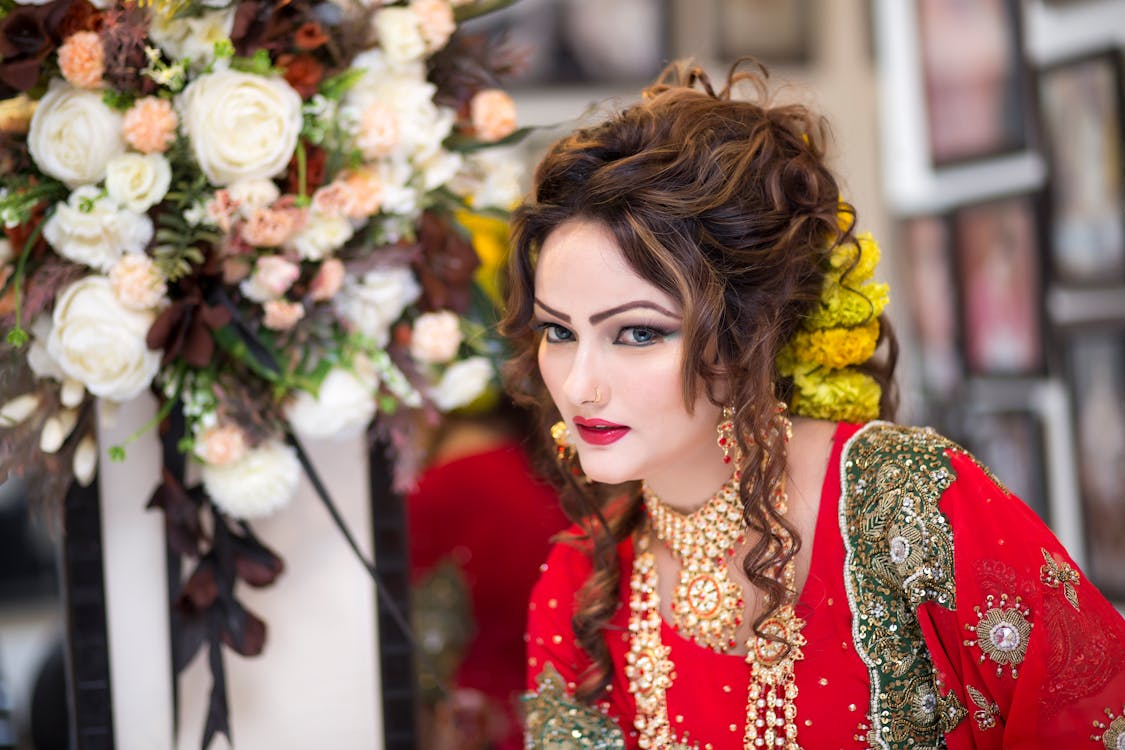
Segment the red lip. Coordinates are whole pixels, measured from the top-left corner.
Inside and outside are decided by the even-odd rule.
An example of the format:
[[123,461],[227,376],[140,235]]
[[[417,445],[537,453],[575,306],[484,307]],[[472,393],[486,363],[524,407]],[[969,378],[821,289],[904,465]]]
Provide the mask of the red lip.
[[629,427],[599,419],[585,419],[575,416],[574,421],[577,434],[586,442],[593,445],[607,445],[615,442],[625,436],[630,429]]

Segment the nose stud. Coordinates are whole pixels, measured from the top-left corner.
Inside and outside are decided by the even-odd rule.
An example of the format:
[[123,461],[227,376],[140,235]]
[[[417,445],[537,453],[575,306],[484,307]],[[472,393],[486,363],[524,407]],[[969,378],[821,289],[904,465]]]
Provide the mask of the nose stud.
[[588,399],[582,403],[589,403],[596,404],[600,403],[601,399],[599,387],[595,386],[595,396],[592,400]]

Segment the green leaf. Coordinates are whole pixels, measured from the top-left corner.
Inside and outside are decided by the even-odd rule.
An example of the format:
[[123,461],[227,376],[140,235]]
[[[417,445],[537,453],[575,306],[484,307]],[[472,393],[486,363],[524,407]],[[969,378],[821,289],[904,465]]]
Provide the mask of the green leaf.
[[455,9],[455,19],[458,24],[470,19],[475,18],[497,11],[501,10],[515,3],[517,0],[477,0],[460,6]]
[[472,137],[455,134],[451,135],[444,140],[443,145],[447,150],[463,153],[469,153],[488,148],[515,144],[521,142],[528,134],[540,128],[528,126],[518,129],[504,138],[496,141],[485,141]]
[[118,462],[124,462],[126,455],[125,447],[122,445],[115,445],[110,447],[108,452],[111,461]]
[[351,68],[323,80],[320,85],[319,91],[325,98],[338,101],[363,78],[367,70],[360,68]]

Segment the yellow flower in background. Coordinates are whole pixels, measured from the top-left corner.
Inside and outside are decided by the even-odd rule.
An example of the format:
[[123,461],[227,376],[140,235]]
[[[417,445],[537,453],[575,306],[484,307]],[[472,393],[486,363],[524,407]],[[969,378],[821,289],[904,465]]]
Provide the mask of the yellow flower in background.
[[471,213],[467,211],[459,211],[456,215],[457,220],[471,235],[471,242],[481,262],[475,274],[475,280],[499,309],[503,304],[500,291],[500,280],[503,267],[507,260],[509,236],[508,224],[505,220],[485,215]]
[[874,354],[879,336],[880,328],[878,319],[873,318],[863,325],[851,328],[841,327],[798,332],[786,347],[793,349],[793,357],[797,360],[825,366],[831,368],[840,368],[865,362]]
[[881,388],[872,377],[849,368],[833,370],[823,368],[809,369],[801,368],[801,372],[794,374],[795,391],[791,408],[794,413],[812,418],[851,422],[864,422],[878,417]]
[[857,287],[851,286],[842,286],[834,281],[827,282],[818,306],[804,322],[804,329],[809,330],[831,328],[839,326],[854,327],[862,325],[881,314],[889,301],[889,285],[881,282],[868,282]]
[[865,232],[856,236],[855,242],[850,242],[839,246],[834,249],[829,260],[834,276],[838,279],[843,277],[851,287],[870,279],[881,257],[880,249],[870,232]]

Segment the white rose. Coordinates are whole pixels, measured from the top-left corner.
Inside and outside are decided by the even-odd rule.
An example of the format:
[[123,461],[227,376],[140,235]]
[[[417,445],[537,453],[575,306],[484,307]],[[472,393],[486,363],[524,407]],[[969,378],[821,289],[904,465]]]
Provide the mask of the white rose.
[[463,164],[463,158],[460,154],[439,150],[417,165],[422,175],[422,190],[428,192],[448,183],[460,170]]
[[175,61],[185,60],[197,68],[201,68],[213,60],[216,43],[229,40],[235,17],[235,8],[205,12],[197,16],[187,15],[175,17],[167,13],[152,13],[149,37]]
[[413,171],[409,165],[402,161],[396,160],[384,160],[378,163],[376,174],[383,187],[381,210],[385,213],[402,215],[411,217],[419,212],[419,193],[412,183]]
[[289,246],[296,250],[302,260],[320,261],[341,247],[353,236],[354,228],[345,216],[331,216],[315,210],[310,212],[304,227],[290,240]]
[[141,215],[165,197],[170,186],[172,174],[169,162],[162,154],[154,153],[145,155],[136,153],[127,153],[115,157],[109,161],[106,168],[105,187],[110,197],[120,204]]
[[103,196],[95,186],[83,186],[72,192],[67,202],[58,204],[55,212],[45,224],[43,234],[45,239],[58,254],[77,263],[81,263],[103,272],[109,272],[123,252],[142,252],[153,237],[153,225],[148,216],[118,207],[114,201]]
[[56,360],[65,374],[83,383],[93,395],[115,401],[126,401],[140,394],[150,385],[160,366],[161,353],[147,349],[145,337],[156,315],[150,312],[129,310],[118,301],[107,278],[100,276],[90,276],[71,284],[56,301],[53,316],[53,326],[47,341],[48,353]]
[[521,180],[524,169],[523,162],[511,148],[484,149],[475,153],[469,158],[470,166],[467,171],[474,177],[470,192],[473,198],[473,207],[496,207],[506,210],[510,209],[522,196]]
[[473,357],[455,363],[446,370],[440,381],[430,392],[430,396],[436,406],[443,411],[449,411],[470,403],[483,393],[493,376],[493,369],[488,359],[483,357]]
[[301,467],[295,451],[289,446],[275,439],[249,451],[239,460],[220,465],[204,464],[201,473],[204,486],[208,494],[220,510],[236,518],[252,518],[266,516],[289,503],[295,494],[301,475]]
[[373,24],[379,44],[387,59],[393,66],[418,61],[427,51],[427,45],[420,28],[417,15],[408,8],[400,7],[387,7],[377,12],[373,20]]
[[442,363],[447,362],[455,357],[463,339],[459,315],[447,310],[421,315],[414,323],[411,340],[411,353],[414,359],[426,363]]
[[52,325],[51,315],[45,313],[38,316],[31,325],[32,340],[28,350],[27,361],[30,368],[37,378],[49,378],[62,382],[66,376],[55,359],[47,350],[47,342],[50,336]]
[[372,339],[381,347],[385,347],[389,340],[390,327],[397,321],[407,306],[418,299],[422,290],[410,268],[398,267],[370,271],[360,280],[348,278],[334,300],[338,313],[362,333]]
[[286,408],[286,417],[297,433],[308,438],[329,438],[346,439],[360,434],[376,413],[375,391],[378,381],[370,367],[355,372],[341,368],[333,368],[323,380],[316,396],[300,390]]
[[259,178],[239,180],[231,184],[227,190],[230,197],[238,207],[239,212],[247,218],[257,209],[270,207],[280,196],[280,190],[272,180]]
[[53,79],[46,95],[40,100],[32,117],[28,137],[28,149],[38,167],[46,174],[63,182],[72,188],[99,182],[105,175],[107,163],[126,149],[122,133],[122,116],[104,103],[100,92],[76,88],[58,79]]
[[186,88],[179,101],[182,123],[200,167],[212,184],[222,187],[242,179],[270,178],[284,170],[294,151],[302,123],[300,96],[283,78],[265,77],[233,70],[221,70],[199,77]]

